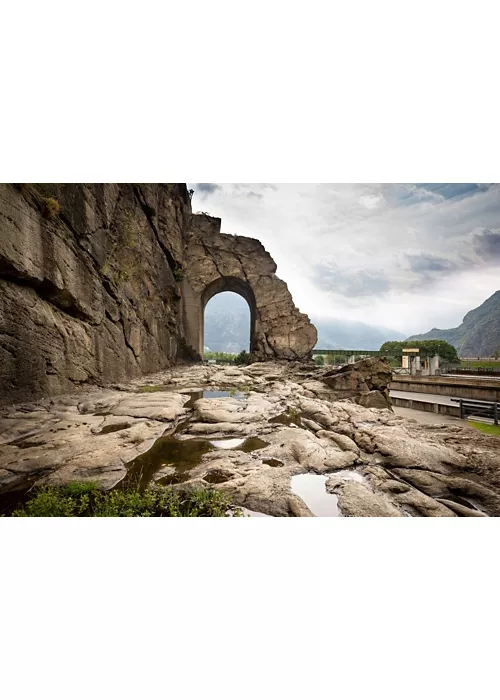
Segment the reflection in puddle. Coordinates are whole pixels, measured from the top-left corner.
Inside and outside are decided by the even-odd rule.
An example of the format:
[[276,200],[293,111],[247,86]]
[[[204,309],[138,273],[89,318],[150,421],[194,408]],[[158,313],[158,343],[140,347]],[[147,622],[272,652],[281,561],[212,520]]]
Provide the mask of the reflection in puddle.
[[302,414],[296,412],[290,411],[289,413],[285,412],[274,417],[269,419],[267,423],[275,424],[279,424],[291,427],[291,426],[298,427],[301,425],[301,420]]
[[139,487],[144,487],[152,478],[155,473],[164,467],[175,467],[175,472],[160,478],[158,482],[165,485],[180,483],[189,479],[189,471],[201,463],[203,455],[218,448],[229,449],[234,449],[248,453],[268,446],[270,444],[257,437],[238,439],[229,438],[224,440],[211,440],[196,438],[180,440],[173,436],[160,437],[150,449],[127,464],[128,472],[123,484],[138,483]]
[[265,464],[274,467],[281,467],[283,466],[283,462],[279,460],[274,458],[269,458],[271,459],[263,459],[263,464]]
[[189,395],[189,401],[183,406],[186,408],[192,408],[195,402],[201,398],[208,399],[222,398],[226,398],[230,397],[239,400],[245,399],[245,395],[240,392],[222,391],[210,391],[203,391],[189,392],[184,395]]
[[209,483],[214,484],[223,483],[227,481],[231,478],[231,475],[227,473],[220,470],[214,470],[203,476],[203,480]]
[[179,440],[174,437],[160,437],[148,451],[140,455],[126,465],[128,469],[126,482],[138,482],[140,487],[144,487],[151,479],[155,472],[162,468],[170,466],[175,467],[176,472],[159,480],[160,483],[167,484],[180,483],[188,478],[187,472],[200,463],[203,455],[213,448],[207,440],[201,439]]
[[238,448],[245,442],[245,438],[227,438],[229,439],[212,440],[210,442],[213,447],[220,449],[234,449]]
[[292,477],[291,482],[291,486],[292,492],[299,496],[306,504],[314,515],[320,517],[337,517],[341,515],[338,506],[338,500],[336,495],[327,492],[325,486],[328,477],[324,475],[310,474],[300,474]]
[[108,425],[103,427],[101,431],[98,433],[99,435],[108,434],[117,431],[119,431],[130,428],[132,424],[128,422],[118,423]]

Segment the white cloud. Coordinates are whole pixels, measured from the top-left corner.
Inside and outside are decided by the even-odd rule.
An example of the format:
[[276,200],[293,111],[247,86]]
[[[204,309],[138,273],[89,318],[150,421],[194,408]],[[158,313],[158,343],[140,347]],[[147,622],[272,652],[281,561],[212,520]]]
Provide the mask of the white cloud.
[[433,327],[451,327],[459,324],[467,311],[477,306],[500,287],[500,262],[498,242],[500,215],[500,187],[479,185],[329,184],[223,184],[218,187],[203,187],[200,193],[194,184],[193,210],[202,209],[222,218],[222,231],[259,238],[278,264],[278,276],[286,281],[297,305],[306,313],[328,317],[339,317],[393,328],[405,333],[423,332]]

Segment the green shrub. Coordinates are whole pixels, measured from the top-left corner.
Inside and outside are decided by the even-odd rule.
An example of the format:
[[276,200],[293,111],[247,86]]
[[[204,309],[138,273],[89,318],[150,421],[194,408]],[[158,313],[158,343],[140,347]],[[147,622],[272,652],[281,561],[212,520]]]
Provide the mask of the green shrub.
[[56,198],[48,197],[43,200],[44,207],[43,212],[45,218],[49,219],[54,218],[58,214],[60,210],[60,205]]
[[[226,517],[231,503],[223,493],[211,488],[196,488],[174,489],[168,486],[150,484],[142,491],[132,486],[103,491],[93,482],[75,482],[62,486],[47,486],[36,489],[27,504],[13,512],[13,517]],[[234,515],[240,516],[241,511],[235,509]]]
[[173,269],[172,273],[176,281],[182,281],[183,277],[183,272],[182,268],[177,265]]
[[314,358],[314,362],[315,362],[317,366],[323,366],[324,364],[324,356],[322,355],[315,355]]
[[251,356],[250,355],[247,351],[243,350],[234,358],[234,360],[235,364],[240,365],[246,365],[250,364],[251,360]]

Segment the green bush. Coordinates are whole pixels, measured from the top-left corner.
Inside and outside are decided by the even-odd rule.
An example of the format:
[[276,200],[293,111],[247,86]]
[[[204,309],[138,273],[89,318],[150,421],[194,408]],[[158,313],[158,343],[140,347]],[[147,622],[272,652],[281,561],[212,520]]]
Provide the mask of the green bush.
[[314,358],[314,362],[315,362],[317,366],[323,366],[325,362],[324,360],[324,356],[322,355],[315,355]]
[[450,362],[458,362],[459,360],[456,349],[454,346],[443,340],[408,340],[404,341],[387,341],[380,347],[380,352],[390,358],[401,358],[403,353],[403,348],[419,348],[421,357],[431,357],[437,354],[442,358]]
[[216,351],[205,351],[204,354],[204,361],[212,360],[216,360],[224,362],[230,362],[234,361],[236,357],[235,353],[222,352]]
[[246,365],[250,364],[251,360],[251,356],[250,355],[247,351],[243,350],[234,358],[234,360],[235,364],[240,365]]
[[[95,482],[75,482],[62,486],[47,486],[36,489],[32,497],[25,506],[14,511],[12,515],[16,517],[226,517],[231,503],[223,493],[211,488],[196,488],[174,489],[168,486],[150,484],[142,491],[134,487],[122,488],[118,487],[110,491],[101,491]],[[238,516],[242,513],[237,508],[233,514]]]
[[183,277],[183,272],[182,268],[177,265],[173,269],[172,273],[176,281],[182,281]]
[[54,218],[58,214],[60,210],[60,205],[56,198],[48,197],[43,200],[44,207],[43,212],[45,218],[49,219]]

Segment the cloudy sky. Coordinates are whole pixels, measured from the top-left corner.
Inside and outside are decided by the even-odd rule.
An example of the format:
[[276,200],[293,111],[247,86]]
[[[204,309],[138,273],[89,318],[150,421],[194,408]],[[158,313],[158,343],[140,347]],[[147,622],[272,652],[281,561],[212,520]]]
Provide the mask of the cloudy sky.
[[222,218],[222,232],[258,238],[276,261],[278,276],[285,280],[300,310],[316,317],[336,317],[394,329],[406,334],[424,332],[434,327],[449,328],[460,324],[465,313],[479,305],[500,287],[500,184],[227,184],[193,183],[193,211],[203,211]]

